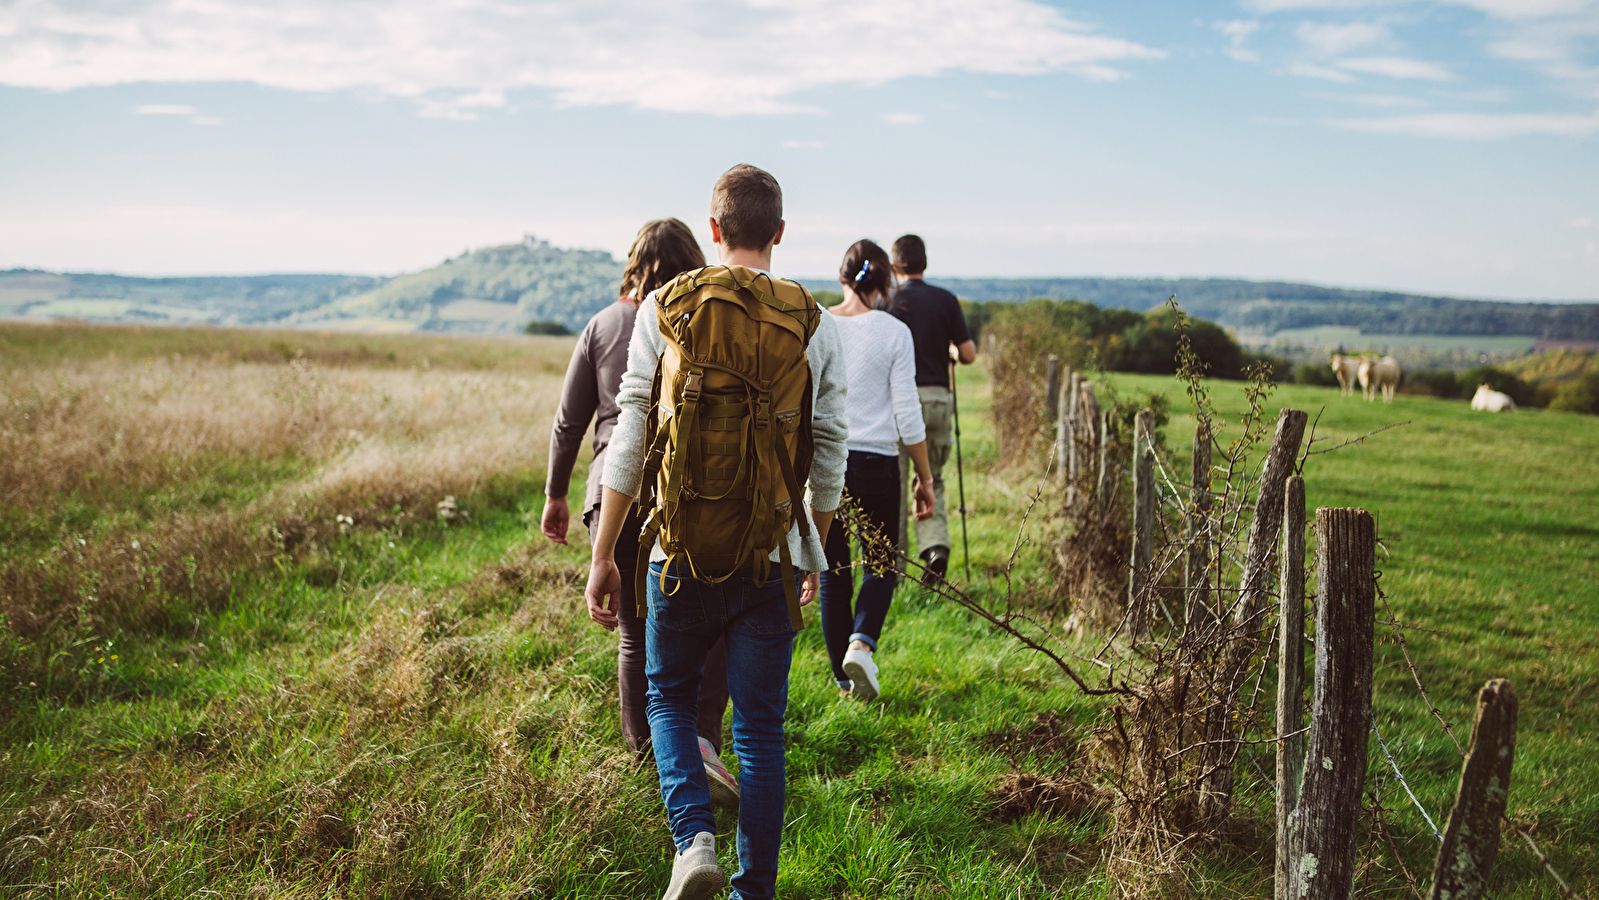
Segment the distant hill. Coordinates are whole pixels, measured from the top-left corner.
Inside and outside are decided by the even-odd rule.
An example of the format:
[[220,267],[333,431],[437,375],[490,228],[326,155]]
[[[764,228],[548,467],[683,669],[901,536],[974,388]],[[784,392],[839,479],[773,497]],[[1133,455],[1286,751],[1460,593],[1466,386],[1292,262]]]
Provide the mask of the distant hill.
[[576,332],[598,310],[616,299],[623,265],[605,251],[560,249],[529,236],[521,242],[469,252],[420,272],[389,278],[317,274],[184,278],[146,278],[93,274],[63,274],[23,269],[0,271],[0,317],[173,324],[261,325],[370,331],[433,331],[513,334],[531,321],[559,322]]
[[1331,325],[1353,327],[1368,334],[1489,335],[1523,335],[1546,339],[1599,340],[1599,303],[1557,303],[1486,301],[1379,291],[1341,289],[1285,282],[1260,282],[1232,279],[1116,279],[1094,278],[1032,279],[948,279],[929,279],[969,300],[1018,300],[1033,296],[1072,298],[1107,307],[1148,311],[1175,295],[1186,311],[1244,333],[1271,335],[1281,330]]
[[523,242],[476,250],[423,271],[394,278],[366,292],[341,298],[291,317],[295,325],[370,330],[415,330],[483,333],[513,333],[532,321],[558,322],[577,332],[595,312],[617,299],[623,265],[605,251],[560,249],[528,236]]
[[[521,242],[471,251],[422,271],[390,278],[320,274],[185,278],[142,278],[94,274],[62,274],[32,270],[0,271],[0,317],[183,324],[204,323],[374,331],[436,331],[513,334],[532,321],[557,322],[575,331],[616,296],[623,264],[605,251],[556,248],[529,235]],[[1547,340],[1599,340],[1599,304],[1491,301],[1231,279],[986,279],[934,278],[935,282],[970,300],[1001,301],[1043,296],[1084,300],[1102,307],[1148,311],[1175,294],[1186,310],[1247,335],[1268,336],[1287,330],[1342,326],[1370,335],[1515,335]],[[817,290],[837,290],[833,278],[803,279]]]
[[342,297],[368,291],[383,283],[384,279],[342,275],[300,274],[230,277],[146,278],[99,274],[61,274],[35,270],[17,269],[0,272],[0,317],[183,324],[251,325],[277,323],[296,312],[321,306]]

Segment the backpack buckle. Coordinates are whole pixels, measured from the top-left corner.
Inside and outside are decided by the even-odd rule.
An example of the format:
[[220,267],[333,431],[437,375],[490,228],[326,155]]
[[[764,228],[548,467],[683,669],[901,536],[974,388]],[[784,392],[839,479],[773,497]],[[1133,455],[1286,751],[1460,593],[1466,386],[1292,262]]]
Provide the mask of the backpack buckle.
[[759,429],[765,429],[770,421],[770,413],[771,401],[769,397],[758,397],[756,403],[755,426]]
[[683,398],[685,401],[698,402],[702,380],[702,374],[698,372],[689,372],[683,388]]

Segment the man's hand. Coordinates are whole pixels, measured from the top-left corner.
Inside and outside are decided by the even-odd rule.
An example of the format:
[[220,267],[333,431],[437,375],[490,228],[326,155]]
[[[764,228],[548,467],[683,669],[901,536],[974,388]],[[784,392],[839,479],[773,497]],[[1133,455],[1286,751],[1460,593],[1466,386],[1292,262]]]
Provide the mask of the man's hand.
[[914,502],[915,518],[919,521],[930,519],[934,512],[935,497],[931,480],[924,480],[918,477],[916,481],[916,487],[914,493]]
[[589,615],[594,622],[613,632],[618,626],[617,610],[620,602],[621,579],[619,571],[613,559],[597,559],[593,560],[585,594]]
[[809,573],[800,585],[800,603],[802,607],[811,603],[819,595],[819,573]]
[[568,545],[567,537],[570,521],[569,505],[566,498],[551,498],[546,499],[542,515],[541,530],[546,537],[555,543],[563,545]]

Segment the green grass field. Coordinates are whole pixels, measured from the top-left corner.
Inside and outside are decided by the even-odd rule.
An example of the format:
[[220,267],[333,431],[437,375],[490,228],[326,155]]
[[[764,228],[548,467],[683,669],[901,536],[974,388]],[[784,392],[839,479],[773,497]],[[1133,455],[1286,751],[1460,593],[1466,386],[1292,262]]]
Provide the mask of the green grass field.
[[[136,387],[153,351],[198,371],[271,379],[298,356],[328,370],[320,390],[363,396],[348,380],[395,369],[382,398],[309,406],[301,393],[275,401],[322,416],[359,416],[399,462],[356,480],[327,481],[354,465],[349,446],[320,439],[222,450],[208,444],[116,491],[87,479],[0,511],[6,534],[0,592],[14,624],[27,565],[67,565],[62,544],[124,548],[198,503],[278,534],[262,553],[237,555],[225,592],[206,594],[163,582],[136,596],[169,615],[102,611],[107,590],[80,589],[73,616],[0,635],[0,894],[21,897],[658,897],[667,880],[669,844],[652,768],[623,752],[616,714],[614,638],[580,613],[586,547],[555,548],[536,533],[549,403],[511,414],[496,406],[438,427],[505,431],[504,472],[439,453],[418,417],[467,372],[506,376],[487,390],[554,391],[569,341],[307,336],[286,354],[254,332],[91,329],[59,332],[2,328],[6,398],[0,433],[31,436],[44,409],[69,424],[75,407],[61,400],[75,373],[120,347],[129,372],[102,377]],[[1599,456],[1599,419],[1539,411],[1492,417],[1458,403],[1402,394],[1389,406],[1292,385],[1271,401],[1322,413],[1316,436],[1342,440],[1398,420],[1412,423],[1308,462],[1309,505],[1361,505],[1379,514],[1385,548],[1382,585],[1407,625],[1410,649],[1436,702],[1464,738],[1475,691],[1487,677],[1510,677],[1521,697],[1521,734],[1510,806],[1579,889],[1592,890],[1599,865],[1599,767],[1591,762],[1596,696],[1594,469]],[[779,889],[784,898],[1119,896],[1104,871],[1105,816],[1080,805],[1059,816],[999,803],[994,792],[1012,774],[1066,771],[1100,712],[1043,661],[959,610],[902,587],[882,642],[884,698],[868,707],[836,697],[816,626],[798,638],[789,717],[790,802]],[[961,398],[973,576],[982,590],[998,590],[1036,472],[995,470],[983,366],[964,369]],[[1379,646],[1378,724],[1419,797],[1438,820],[1452,801],[1459,756],[1420,700],[1395,644]],[[1193,854],[1181,875],[1193,896],[1270,896],[1270,790],[1244,767],[1238,839]],[[1540,899],[1558,894],[1522,845],[1505,843],[1493,896]],[[1410,871],[1429,870],[1434,845],[1421,818],[1390,784],[1385,793]],[[1025,587],[1044,577],[1037,550],[1051,527],[1038,515],[1016,577]],[[1182,410],[1177,383],[1160,377],[1114,376],[1123,394],[1163,389]],[[426,484],[432,493],[362,506],[360,489],[398,497],[382,478]],[[1405,894],[1391,870],[1369,870],[1362,896]],[[470,517],[446,521],[429,512],[447,488]],[[1187,447],[1192,422],[1174,414],[1168,446]],[[1238,413],[1236,385],[1216,385],[1223,408]]]

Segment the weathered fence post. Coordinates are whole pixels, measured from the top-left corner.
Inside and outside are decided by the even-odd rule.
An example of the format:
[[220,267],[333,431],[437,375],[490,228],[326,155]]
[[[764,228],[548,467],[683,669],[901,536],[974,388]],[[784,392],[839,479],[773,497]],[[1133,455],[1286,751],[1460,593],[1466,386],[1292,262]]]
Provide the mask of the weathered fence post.
[[1500,842],[1500,819],[1506,809],[1515,744],[1518,699],[1510,683],[1502,678],[1489,681],[1480,691],[1470,745],[1463,767],[1455,804],[1448,819],[1433,874],[1428,900],[1473,900],[1485,896],[1490,873]]
[[1079,373],[1071,372],[1063,385],[1066,391],[1063,402],[1068,423],[1066,453],[1066,507],[1070,510],[1075,510],[1078,502],[1078,483],[1081,476],[1082,463],[1080,445],[1080,433],[1083,427],[1079,417],[1079,393],[1082,377]]
[[1092,477],[1094,465],[1099,455],[1099,424],[1101,413],[1092,381],[1082,379],[1079,383],[1075,428],[1079,437],[1077,480],[1080,486],[1076,500],[1078,506],[1083,505],[1090,490],[1097,489]]
[[1099,448],[1098,465],[1098,473],[1096,485],[1096,496],[1099,514],[1103,514],[1108,507],[1110,499],[1110,468],[1109,451],[1113,438],[1111,409],[1104,409],[1098,424],[1098,444]]
[[[1069,448],[1072,442],[1072,425],[1069,415],[1070,398],[1066,392],[1060,392],[1056,399],[1056,409],[1054,413],[1055,435],[1055,458],[1058,477],[1062,485],[1069,485]],[[1071,376],[1071,370],[1068,366],[1062,374],[1069,384]]]
[[1134,638],[1142,637],[1147,631],[1153,610],[1146,584],[1153,556],[1153,535],[1156,510],[1153,470],[1154,456],[1152,442],[1154,427],[1154,413],[1146,408],[1136,415],[1133,448],[1133,479],[1134,483],[1133,536],[1128,601],[1129,633]]
[[1303,646],[1304,630],[1305,490],[1303,477],[1291,476],[1286,481],[1279,562],[1280,571],[1279,672],[1277,703],[1278,740],[1276,763],[1276,900],[1290,900],[1287,894],[1288,827],[1289,817],[1297,804],[1304,763],[1305,735],[1294,733],[1300,731],[1304,659]]
[[1211,441],[1207,422],[1202,418],[1197,425],[1193,446],[1192,467],[1193,497],[1188,513],[1187,536],[1189,542],[1186,555],[1184,628],[1192,627],[1207,610],[1209,603],[1209,578],[1211,551],[1208,524],[1211,501],[1210,487],[1211,477]]
[[1240,585],[1240,597],[1234,612],[1235,640],[1241,644],[1243,653],[1252,652],[1254,645],[1253,630],[1264,612],[1264,598],[1269,594],[1268,577],[1270,559],[1280,534],[1285,481],[1292,473],[1307,421],[1307,413],[1285,407],[1280,411],[1276,430],[1259,480],[1254,517],[1251,524]]
[[1046,421],[1054,423],[1058,416],[1058,403],[1061,384],[1061,372],[1060,357],[1055,354],[1050,354],[1047,359],[1046,372],[1046,396],[1045,400],[1046,414]]
[[[1232,607],[1232,632],[1227,641],[1229,651],[1222,677],[1223,700],[1214,709],[1207,724],[1207,739],[1213,743],[1207,761],[1210,775],[1201,791],[1201,811],[1211,821],[1219,821],[1230,812],[1235,773],[1228,762],[1236,756],[1237,722],[1232,718],[1237,696],[1250,670],[1249,662],[1259,642],[1255,632],[1264,613],[1264,598],[1269,594],[1268,573],[1281,528],[1285,480],[1292,472],[1307,420],[1305,412],[1284,407],[1280,412],[1275,433],[1262,468],[1244,560],[1239,597]],[[1219,621],[1227,622],[1226,610],[1219,610]]]
[[1375,595],[1375,523],[1370,515],[1362,509],[1320,508],[1315,515],[1319,574],[1313,704],[1305,767],[1298,802],[1288,821],[1287,897],[1297,900],[1347,900],[1352,895],[1360,837],[1356,827],[1361,807],[1371,726]]

